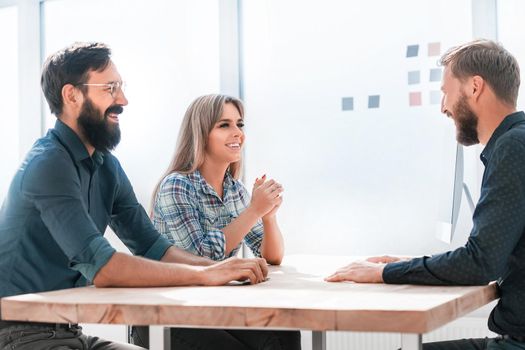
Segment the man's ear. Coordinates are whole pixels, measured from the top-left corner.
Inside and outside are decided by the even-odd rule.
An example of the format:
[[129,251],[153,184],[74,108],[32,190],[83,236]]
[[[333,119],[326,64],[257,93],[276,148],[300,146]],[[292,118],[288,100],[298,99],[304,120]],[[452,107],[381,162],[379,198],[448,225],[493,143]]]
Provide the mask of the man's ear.
[[485,88],[485,83],[484,79],[480,76],[476,75],[472,77],[471,86],[471,94],[475,101],[477,101],[483,92]]
[[82,103],[83,99],[83,96],[80,90],[75,87],[74,85],[70,84],[65,84],[62,88],[61,92],[62,94],[62,98],[64,106],[71,106],[69,107],[77,106]]

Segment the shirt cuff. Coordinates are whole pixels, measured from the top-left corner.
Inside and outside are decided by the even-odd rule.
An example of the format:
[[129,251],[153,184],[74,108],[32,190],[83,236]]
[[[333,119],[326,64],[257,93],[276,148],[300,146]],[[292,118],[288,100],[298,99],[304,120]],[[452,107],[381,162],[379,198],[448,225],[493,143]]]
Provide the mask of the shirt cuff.
[[107,241],[103,236],[98,236],[90,242],[90,244],[76,257],[73,260],[70,264],[71,268],[81,273],[88,281],[93,282],[94,279],[99,270],[107,263],[116,251]]
[[437,285],[447,284],[446,282],[440,279],[432,273],[428,267],[426,262],[429,258],[428,256],[424,256],[405,261],[400,261],[388,264],[384,267],[383,274],[383,279],[385,283],[394,284],[414,284]]
[[388,284],[402,284],[403,277],[406,273],[409,264],[405,261],[398,262],[390,263],[386,264],[383,270],[382,277],[384,282]]
[[159,235],[159,237],[144,255],[144,257],[153,260],[160,261],[162,257],[163,257],[167,250],[167,249],[173,245],[170,241],[161,235]]

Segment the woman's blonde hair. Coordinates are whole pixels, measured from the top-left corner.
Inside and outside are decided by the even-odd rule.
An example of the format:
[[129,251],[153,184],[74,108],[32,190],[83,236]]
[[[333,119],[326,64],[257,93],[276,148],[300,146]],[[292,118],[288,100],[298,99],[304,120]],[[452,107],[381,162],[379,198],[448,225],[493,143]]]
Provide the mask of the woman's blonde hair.
[[[170,174],[175,172],[186,174],[195,172],[204,162],[208,136],[222,115],[224,104],[231,103],[236,107],[240,115],[244,120],[244,109],[242,101],[236,98],[230,96],[217,94],[211,94],[198,97],[191,103],[187,110],[183,119],[179,133],[175,152],[168,168],[157,184],[153,193],[151,204],[151,212],[153,212],[156,197],[163,179]],[[230,174],[237,180],[241,175],[242,157],[239,161],[230,164],[229,169]]]

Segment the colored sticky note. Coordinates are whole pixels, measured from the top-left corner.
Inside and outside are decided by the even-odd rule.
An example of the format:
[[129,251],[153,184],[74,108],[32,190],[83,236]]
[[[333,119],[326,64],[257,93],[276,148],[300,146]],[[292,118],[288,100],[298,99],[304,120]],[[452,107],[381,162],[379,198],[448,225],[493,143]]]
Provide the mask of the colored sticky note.
[[409,95],[409,106],[420,106],[422,103],[421,92],[410,92]]
[[407,46],[406,57],[414,57],[418,56],[419,46],[420,45],[409,45]]
[[432,68],[434,69],[430,69],[430,72],[429,81],[433,82],[436,81],[441,81],[441,76],[442,72],[441,68]]
[[429,91],[429,98],[430,104],[434,105],[439,104],[441,103],[442,95],[440,91],[433,90],[435,91]]
[[408,74],[408,84],[410,85],[415,84],[419,84],[420,82],[420,71],[409,71]]
[[368,98],[368,108],[379,108],[380,102],[380,95],[370,95]]
[[437,56],[440,55],[441,50],[441,46],[439,42],[428,43],[428,55],[429,57],[433,56]]
[[342,110],[345,111],[352,111],[354,108],[354,101],[353,97],[343,97],[342,100]]

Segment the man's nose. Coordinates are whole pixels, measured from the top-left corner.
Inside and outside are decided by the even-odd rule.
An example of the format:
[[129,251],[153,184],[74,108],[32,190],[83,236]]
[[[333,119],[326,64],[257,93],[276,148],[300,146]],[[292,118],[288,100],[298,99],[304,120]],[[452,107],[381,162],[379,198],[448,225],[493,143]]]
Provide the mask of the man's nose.
[[123,90],[122,92],[122,89],[119,89],[117,93],[117,95],[115,99],[116,104],[123,105],[121,106],[126,106],[128,103],[128,101]]

